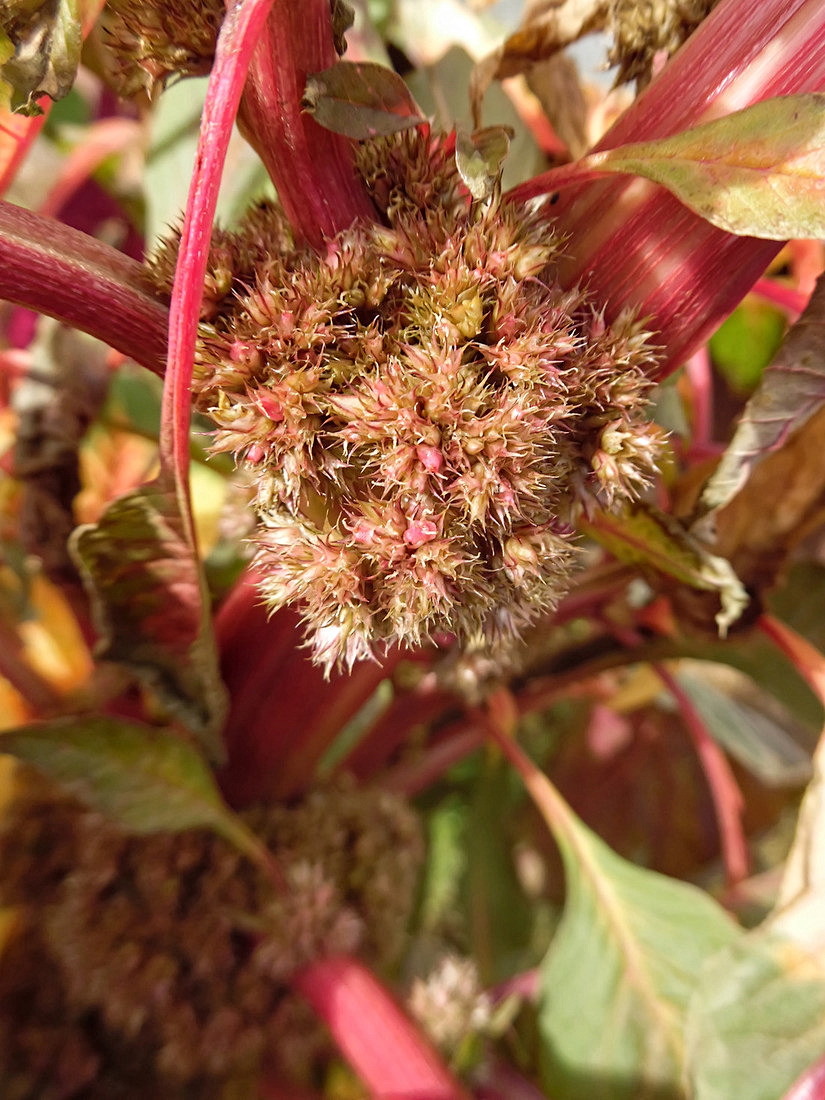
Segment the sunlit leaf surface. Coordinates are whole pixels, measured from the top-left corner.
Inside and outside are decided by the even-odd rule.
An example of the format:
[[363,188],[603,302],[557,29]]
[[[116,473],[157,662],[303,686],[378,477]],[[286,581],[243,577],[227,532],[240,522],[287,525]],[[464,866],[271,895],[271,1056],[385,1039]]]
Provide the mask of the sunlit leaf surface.
[[735,941],[739,932],[726,915],[709,897],[693,887],[640,868],[621,859],[571,815],[565,831],[554,830],[564,856],[568,894],[562,922],[542,967],[540,1025],[543,1041],[544,1082],[549,1094],[559,1100],[645,1100],[676,1100],[682,1096],[681,1080],[685,1062],[684,1021],[702,963],[712,954]]
[[815,93],[770,99],[708,123],[658,141],[627,144],[586,159],[586,163],[595,168],[644,176],[662,185],[703,218],[729,233],[778,240],[825,237],[825,95]]

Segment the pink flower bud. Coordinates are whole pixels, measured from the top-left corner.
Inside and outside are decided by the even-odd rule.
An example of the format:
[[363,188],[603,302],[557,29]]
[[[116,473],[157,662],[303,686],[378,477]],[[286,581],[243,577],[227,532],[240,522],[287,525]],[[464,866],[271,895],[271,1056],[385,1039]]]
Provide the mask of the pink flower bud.
[[283,421],[284,417],[284,413],[283,408],[279,402],[275,400],[274,396],[265,390],[259,390],[255,395],[255,404],[268,419],[276,423]]
[[441,450],[436,447],[425,445],[417,445],[416,450],[417,456],[422,465],[431,473],[435,473],[439,471],[443,463],[443,456]]
[[411,522],[404,534],[403,539],[410,547],[414,549],[423,545],[438,537],[438,525],[434,521],[423,519]]

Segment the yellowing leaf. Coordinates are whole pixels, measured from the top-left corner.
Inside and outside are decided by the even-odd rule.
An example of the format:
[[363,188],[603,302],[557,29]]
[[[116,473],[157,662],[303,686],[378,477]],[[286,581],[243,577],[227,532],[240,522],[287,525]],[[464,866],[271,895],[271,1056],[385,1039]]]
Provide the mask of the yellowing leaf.
[[661,184],[697,214],[729,233],[775,240],[825,237],[825,94],[815,93],[773,98],[662,140],[624,145],[585,158],[580,168],[639,175]]
[[[0,678],[0,730],[24,723],[32,717],[30,710],[22,696],[7,680]],[[2,757],[0,757],[0,791],[2,791]],[[0,803],[2,803],[2,794],[0,794]]]
[[738,619],[748,602],[747,594],[730,565],[725,559],[711,553],[673,518],[649,506],[639,504],[627,508],[620,514],[600,513],[578,523],[580,529],[604,547],[619,560],[669,576],[691,588],[718,592],[721,608],[716,618],[721,635]]
[[70,605],[59,589],[40,575],[32,579],[29,594],[30,607],[36,616],[24,619],[18,626],[26,657],[34,669],[60,691],[72,690],[84,682],[92,671],[92,659]]

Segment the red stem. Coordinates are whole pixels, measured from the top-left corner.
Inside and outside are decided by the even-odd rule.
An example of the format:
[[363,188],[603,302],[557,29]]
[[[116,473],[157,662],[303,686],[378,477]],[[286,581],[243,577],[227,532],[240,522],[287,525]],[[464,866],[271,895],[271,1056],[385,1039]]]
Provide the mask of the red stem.
[[288,798],[304,791],[315,773],[318,762],[339,733],[389,673],[395,658],[391,656],[386,663],[361,662],[350,676],[335,672],[328,678],[300,649],[301,629],[298,614],[288,607],[271,616],[262,604],[253,574],[247,574],[236,586],[216,617],[216,635],[221,655],[221,672],[231,698],[230,710],[223,733],[228,760],[218,779],[226,799],[235,807],[266,799]]
[[655,664],[654,669],[677,703],[704,772],[715,808],[727,881],[729,886],[735,886],[747,876],[749,868],[748,848],[742,825],[743,800],[741,792],[723,751],[711,737],[691,701],[678,682],[663,665]]
[[375,1098],[405,1100],[466,1100],[466,1095],[429,1043],[400,1009],[394,999],[368,969],[354,959],[337,957],[317,961],[297,973],[292,982],[295,989],[304,996],[327,1025],[345,1057]]
[[158,374],[163,374],[166,357],[168,310],[152,293],[141,265],[92,237],[7,202],[0,202],[0,298],[51,316],[93,335]]
[[353,168],[352,148],[348,140],[318,125],[300,106],[308,74],[329,68],[338,60],[333,43],[329,0],[275,0],[263,35],[253,55],[239,113],[242,130],[261,157],[275,185],[281,203],[297,236],[317,248],[358,218],[374,220],[377,214]]

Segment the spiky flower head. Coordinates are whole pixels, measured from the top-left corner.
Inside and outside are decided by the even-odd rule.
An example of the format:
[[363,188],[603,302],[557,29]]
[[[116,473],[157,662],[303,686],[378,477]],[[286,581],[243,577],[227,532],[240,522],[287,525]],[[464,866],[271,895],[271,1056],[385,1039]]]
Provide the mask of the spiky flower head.
[[102,15],[104,57],[111,77],[121,95],[130,96],[142,90],[151,95],[172,76],[189,76],[209,73],[214,56],[218,34],[226,10],[223,0],[108,0]]
[[[355,225],[329,242],[323,254],[293,246],[273,207],[252,213],[236,235],[222,234],[215,242],[196,367],[197,404],[215,421],[214,450],[231,452],[256,478],[257,558],[264,596],[271,608],[301,602],[314,657],[327,667],[355,662],[396,641],[415,645],[444,632],[467,642],[510,640],[564,593],[574,554],[572,523],[577,506],[597,496],[606,505],[633,496],[652,476],[661,438],[647,420],[649,348],[641,326],[627,314],[610,327],[582,292],[561,289],[553,274],[561,242],[546,218],[500,201],[473,203],[458,174],[449,140],[414,132],[363,146],[359,166],[382,220]],[[169,250],[154,261],[158,282],[168,285],[172,263]]]

